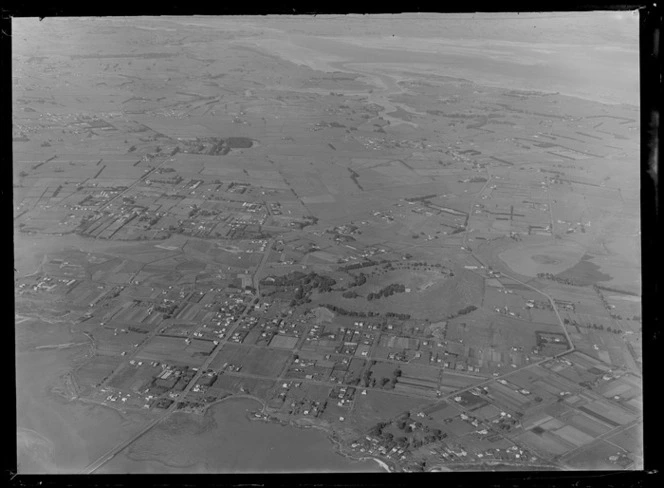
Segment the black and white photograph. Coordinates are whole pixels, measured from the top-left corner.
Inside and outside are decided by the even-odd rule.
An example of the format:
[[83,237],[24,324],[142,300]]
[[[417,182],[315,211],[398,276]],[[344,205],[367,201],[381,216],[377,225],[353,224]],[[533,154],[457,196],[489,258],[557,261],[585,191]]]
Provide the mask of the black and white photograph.
[[372,473],[379,479],[389,473],[527,471],[643,471],[641,120],[639,11],[625,9],[545,12],[84,16],[12,17],[11,26],[11,113],[17,474],[167,474]]

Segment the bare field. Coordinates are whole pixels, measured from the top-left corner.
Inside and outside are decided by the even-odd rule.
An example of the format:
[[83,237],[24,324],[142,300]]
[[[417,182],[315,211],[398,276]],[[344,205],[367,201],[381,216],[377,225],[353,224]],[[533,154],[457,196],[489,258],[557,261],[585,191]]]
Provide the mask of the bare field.
[[498,256],[513,271],[521,275],[533,277],[540,273],[558,274],[577,264],[586,251],[575,242],[545,241],[519,244],[502,252]]
[[218,370],[226,363],[241,367],[241,372],[249,374],[268,376],[274,375],[278,371],[285,367],[291,356],[291,352],[277,349],[273,349],[249,347],[233,344],[226,344],[215,358],[210,367]]
[[417,398],[412,398],[402,395],[371,390],[373,391],[367,391],[367,395],[360,395],[356,401],[353,418],[354,423],[362,430],[370,428],[378,422],[384,419],[388,419],[402,413],[427,404],[430,400]]

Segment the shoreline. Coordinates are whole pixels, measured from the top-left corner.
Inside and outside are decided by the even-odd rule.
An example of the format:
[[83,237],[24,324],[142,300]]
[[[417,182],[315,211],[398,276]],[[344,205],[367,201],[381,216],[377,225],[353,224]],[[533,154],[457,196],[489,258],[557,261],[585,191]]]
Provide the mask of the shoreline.
[[[260,405],[260,409],[255,409],[249,406],[245,409],[244,416],[248,421],[260,421],[289,428],[308,429],[314,429],[320,431],[325,434],[325,440],[330,443],[334,454],[341,456],[353,463],[372,461],[380,467],[381,471],[375,472],[394,472],[395,470],[386,462],[376,457],[367,456],[359,457],[354,457],[344,450],[341,442],[333,431],[323,426],[305,422],[303,423],[296,420],[287,420],[278,418],[267,412],[267,402],[261,398],[245,394],[231,394],[208,405],[202,414],[191,412],[179,412],[181,413],[198,417],[203,417],[207,415],[214,415],[210,407],[219,407],[222,403],[230,400],[234,400],[240,402],[249,400]],[[157,458],[151,458],[148,460],[170,467],[178,469],[187,468],[182,466],[172,465]],[[130,459],[135,460],[129,456]]]
[[[264,417],[256,417],[254,412],[248,410],[246,416],[249,421],[260,421],[268,423],[277,424],[286,427],[291,427],[301,429],[313,429],[318,430],[326,434],[326,439],[331,443],[335,453],[353,462],[358,462],[370,460],[376,462],[385,472],[394,472],[395,470],[386,462],[376,457],[366,456],[360,457],[356,457],[345,451],[341,442],[336,436],[335,432],[325,427],[311,423],[302,423],[297,420],[285,420],[270,416],[269,414],[264,413],[265,407],[261,413]],[[239,398],[234,396],[226,398]],[[263,403],[261,400],[259,403]]]
[[[282,40],[279,46],[265,46],[264,43],[254,42],[252,46],[264,52],[300,66],[306,66],[313,70],[328,73],[340,72],[353,73],[362,73],[366,76],[375,76],[375,71],[388,76],[392,76],[384,72],[386,68],[394,68],[388,65],[401,65],[398,69],[416,73],[421,76],[431,75],[448,77],[468,81],[479,87],[483,87],[507,90],[518,90],[535,91],[545,95],[557,95],[610,106],[626,106],[638,110],[638,104],[624,100],[620,101],[591,93],[576,93],[564,87],[551,87],[550,89],[534,88],[526,82],[522,82],[518,79],[507,79],[499,82],[459,71],[439,73],[435,71],[435,66],[431,64],[432,69],[423,69],[413,64],[396,62],[388,63],[360,61],[352,59],[339,59],[341,56],[318,51],[320,55],[313,64],[302,59],[301,50],[305,49],[314,50],[293,43],[292,47],[284,44]],[[346,67],[343,65],[365,65],[363,70],[358,68],[355,72],[352,66]],[[373,69],[366,65],[372,65]]]

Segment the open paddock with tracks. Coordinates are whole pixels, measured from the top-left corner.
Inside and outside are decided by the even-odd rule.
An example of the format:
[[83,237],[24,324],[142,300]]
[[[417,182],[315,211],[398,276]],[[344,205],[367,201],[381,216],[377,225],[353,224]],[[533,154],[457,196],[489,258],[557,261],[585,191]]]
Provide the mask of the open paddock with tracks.
[[[189,345],[184,338],[157,336],[149,341],[137,355],[137,358],[147,361],[155,361],[179,364],[194,367],[200,366],[205,360],[211,349],[212,342],[193,339]],[[201,342],[201,347],[196,346]]]
[[227,363],[227,368],[231,365],[240,368],[239,372],[251,375],[268,376],[276,376],[286,365],[292,356],[291,352],[286,350],[267,348],[249,346],[229,343],[224,345],[211,364],[209,368],[219,371],[223,369],[223,365]]
[[501,252],[497,255],[509,269],[523,276],[534,277],[539,273],[550,273],[555,275],[561,273],[577,264],[585,253],[585,249],[574,241],[568,240],[553,240],[541,238],[529,238],[517,244],[508,249]]
[[81,393],[85,395],[91,391],[110,375],[120,364],[121,360],[118,358],[106,356],[96,356],[84,364],[80,367],[76,369],[74,376],[79,387],[81,387]]
[[356,397],[354,402],[352,422],[361,430],[368,429],[380,421],[387,420],[397,415],[423,406],[431,402],[427,398],[421,398],[409,397],[401,394],[371,390],[367,390],[366,395],[361,394],[361,387],[356,393]]

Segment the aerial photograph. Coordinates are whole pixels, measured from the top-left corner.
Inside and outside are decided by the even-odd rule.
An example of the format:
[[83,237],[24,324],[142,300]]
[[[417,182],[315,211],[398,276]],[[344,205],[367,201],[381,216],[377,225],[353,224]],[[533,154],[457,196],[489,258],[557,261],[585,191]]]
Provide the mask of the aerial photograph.
[[17,474],[93,474],[368,473],[513,471],[634,471],[643,469],[639,57],[639,14],[630,10],[534,13],[179,16],[12,18],[11,64]]

